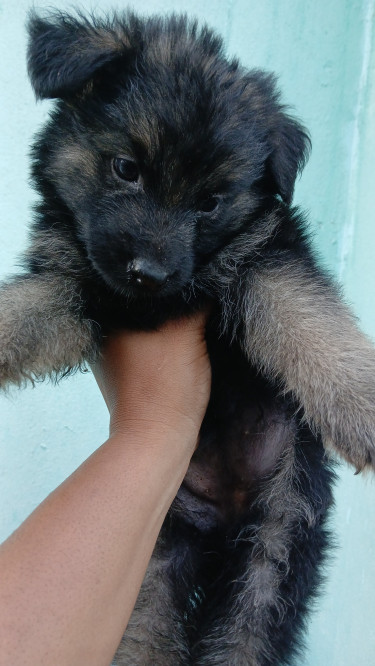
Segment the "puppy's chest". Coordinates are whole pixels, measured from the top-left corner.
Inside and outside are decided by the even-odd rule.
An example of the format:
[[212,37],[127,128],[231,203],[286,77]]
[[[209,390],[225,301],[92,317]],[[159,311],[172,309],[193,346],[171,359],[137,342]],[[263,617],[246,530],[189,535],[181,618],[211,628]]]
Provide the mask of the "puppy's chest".
[[285,449],[293,444],[295,432],[295,421],[288,404],[278,397],[276,389],[263,378],[249,363],[238,346],[210,340],[209,347],[213,377],[210,403],[200,433],[199,445],[193,457],[176,501],[180,513],[182,503],[185,520],[203,531],[217,527],[225,527],[241,521],[248,514],[262,487],[262,482],[273,474]]

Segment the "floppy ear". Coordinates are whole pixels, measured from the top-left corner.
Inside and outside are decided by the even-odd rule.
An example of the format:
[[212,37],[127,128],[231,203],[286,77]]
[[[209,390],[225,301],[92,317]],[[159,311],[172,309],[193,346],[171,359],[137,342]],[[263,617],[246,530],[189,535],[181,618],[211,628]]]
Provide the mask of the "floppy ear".
[[264,173],[261,179],[262,187],[269,193],[279,195],[285,203],[289,204],[292,200],[295,182],[298,174],[303,168],[310,152],[311,144],[307,130],[294,118],[287,113],[287,108],[281,101],[275,74],[256,69],[250,71],[241,79],[243,83],[241,95],[244,113],[259,129],[266,146],[267,154]]
[[270,136],[270,144],[271,152],[267,160],[266,168],[267,180],[268,185],[275,194],[279,194],[284,201],[289,204],[293,198],[294,187],[297,176],[302,170],[308,158],[311,147],[311,142],[307,130],[297,121],[283,112],[279,111]]
[[125,57],[130,54],[131,49],[124,31],[120,30],[115,30],[113,25],[93,19],[92,23],[78,13],[77,18],[62,12],[56,12],[49,14],[47,18],[41,18],[34,12],[30,12],[27,26],[29,35],[28,60],[28,72],[37,98],[66,98],[77,92],[92,78],[95,73],[109,63],[117,59]]

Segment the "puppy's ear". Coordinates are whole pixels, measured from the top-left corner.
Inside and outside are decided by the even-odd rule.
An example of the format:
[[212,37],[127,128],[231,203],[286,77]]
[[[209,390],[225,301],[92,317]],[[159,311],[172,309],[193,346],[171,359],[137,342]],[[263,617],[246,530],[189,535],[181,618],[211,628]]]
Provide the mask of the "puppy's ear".
[[42,18],[35,13],[31,11],[27,25],[29,36],[28,59],[28,72],[37,98],[65,98],[70,97],[82,89],[98,70],[117,59],[126,57],[130,52],[130,47],[124,31],[116,30],[117,24],[110,24],[103,21],[95,20],[91,22],[78,13],[77,18],[62,12],[50,13],[47,18]]
[[277,114],[269,139],[271,152],[267,160],[266,169],[266,175],[268,184],[271,190],[276,194],[280,195],[283,200],[287,203],[291,203],[293,195],[295,183],[297,176],[302,170],[308,158],[311,147],[311,142],[308,134],[304,127],[297,121],[280,110]]
[[279,195],[283,201],[289,204],[292,200],[295,183],[298,173],[302,171],[310,152],[311,144],[307,130],[295,119],[287,114],[287,108],[281,103],[276,75],[262,70],[252,70],[243,77],[242,102],[247,118],[256,126],[261,128],[262,137],[266,145],[267,156],[264,173],[260,183],[267,193]]

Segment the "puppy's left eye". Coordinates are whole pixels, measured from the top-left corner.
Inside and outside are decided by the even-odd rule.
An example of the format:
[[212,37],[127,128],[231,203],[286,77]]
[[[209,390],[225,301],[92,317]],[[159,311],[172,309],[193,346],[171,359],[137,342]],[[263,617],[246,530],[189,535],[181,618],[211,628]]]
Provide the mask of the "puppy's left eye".
[[218,209],[219,205],[219,197],[214,195],[212,195],[204,198],[199,204],[199,213],[205,215],[211,214],[213,213]]
[[136,183],[139,179],[140,173],[139,168],[137,164],[134,160],[128,158],[122,157],[115,157],[112,161],[112,166],[115,173],[119,178],[128,182]]

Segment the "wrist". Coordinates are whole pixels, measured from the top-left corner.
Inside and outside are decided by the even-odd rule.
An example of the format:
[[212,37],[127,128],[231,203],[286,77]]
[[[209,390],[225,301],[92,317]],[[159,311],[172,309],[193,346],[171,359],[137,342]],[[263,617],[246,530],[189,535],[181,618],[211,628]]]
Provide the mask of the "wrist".
[[110,419],[110,439],[116,439],[126,447],[135,446],[166,450],[177,446],[179,450],[191,456],[196,447],[199,435],[200,424],[183,414],[176,414],[175,410],[165,411],[155,414],[148,412],[142,413],[123,410],[113,412]]
[[154,511],[156,523],[162,521],[184,478],[197,444],[197,431],[192,429],[187,432],[182,432],[160,423],[148,422],[143,423],[141,427],[139,422],[135,423],[131,420],[127,422],[121,421],[115,426],[103,448],[107,450],[115,470],[115,475],[126,481],[128,491],[133,485],[151,498],[148,511]]
[[160,390],[152,392],[149,385],[145,391],[139,390],[139,385],[135,390],[119,393],[110,413],[110,432],[132,433],[141,437],[152,433],[156,436],[165,437],[168,433],[172,433],[181,440],[197,440],[204,413],[203,409],[191,408],[188,401],[177,390],[164,392]]

